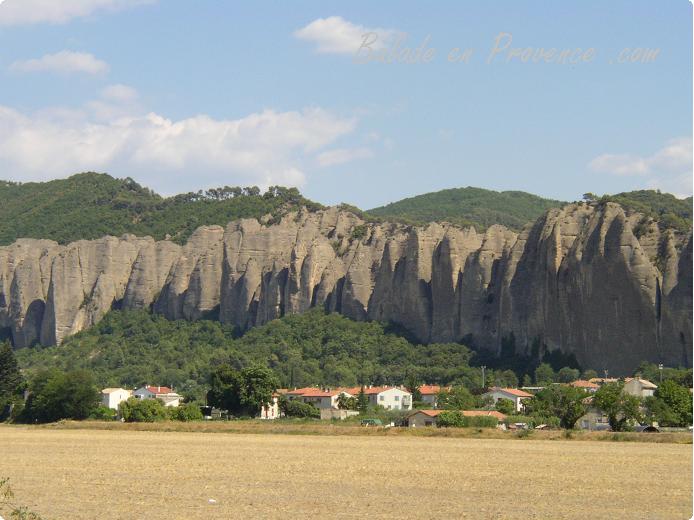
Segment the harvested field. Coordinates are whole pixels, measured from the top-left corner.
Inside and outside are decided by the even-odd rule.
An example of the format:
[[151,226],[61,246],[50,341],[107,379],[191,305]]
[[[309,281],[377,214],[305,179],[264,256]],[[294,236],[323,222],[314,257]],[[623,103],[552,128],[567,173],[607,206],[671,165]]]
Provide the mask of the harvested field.
[[664,443],[480,439],[409,436],[210,434],[188,432],[70,429],[0,426],[0,477],[9,476],[18,502],[51,519],[120,519],[124,518],[171,519],[257,518],[509,518],[689,518],[692,513],[692,445]]

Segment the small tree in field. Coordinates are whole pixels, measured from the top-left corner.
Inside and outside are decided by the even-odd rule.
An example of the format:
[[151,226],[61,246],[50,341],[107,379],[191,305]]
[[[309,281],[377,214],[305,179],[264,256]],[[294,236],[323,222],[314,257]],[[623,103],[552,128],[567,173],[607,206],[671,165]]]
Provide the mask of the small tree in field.
[[595,405],[607,414],[610,426],[613,431],[624,431],[630,428],[630,422],[637,421],[641,418],[640,405],[640,400],[638,397],[623,393],[624,382],[615,382],[613,383],[606,383],[599,388],[594,395],[593,401]]
[[132,397],[125,401],[120,403],[119,410],[121,417],[127,422],[157,422],[167,420],[169,417],[168,412],[162,401],[158,399],[139,399]]
[[364,386],[362,385],[357,398],[357,410],[362,414],[368,412],[369,401],[366,395]]

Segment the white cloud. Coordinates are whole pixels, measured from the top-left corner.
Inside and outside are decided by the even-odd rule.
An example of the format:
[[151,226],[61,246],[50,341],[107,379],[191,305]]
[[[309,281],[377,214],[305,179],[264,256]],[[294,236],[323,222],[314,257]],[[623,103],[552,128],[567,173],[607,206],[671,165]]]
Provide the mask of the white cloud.
[[10,71],[27,73],[36,72],[80,73],[93,74],[104,74],[110,69],[107,63],[94,57],[92,54],[81,52],[75,52],[64,50],[54,54],[47,54],[40,58],[14,62],[10,67]]
[[0,26],[42,23],[65,23],[74,18],[88,16],[99,11],[115,11],[134,6],[156,2],[156,0],[6,0],[0,4]]
[[358,148],[340,148],[328,150],[319,154],[316,158],[318,165],[322,167],[338,165],[355,160],[369,158],[373,156],[372,150],[364,147]]
[[692,139],[684,137],[671,140],[665,146],[649,156],[644,156],[624,154],[604,154],[597,157],[588,164],[589,168],[596,172],[622,176],[645,176],[648,187],[657,188],[680,195],[692,195]]
[[372,28],[354,24],[337,15],[326,18],[318,18],[306,26],[294,32],[296,38],[315,43],[317,52],[324,53],[347,54],[356,54],[362,43],[366,34],[373,34],[377,37],[370,47],[374,50],[381,49],[388,40],[396,36],[398,32],[392,29]]
[[222,120],[202,115],[174,121],[154,113],[144,115],[119,117],[100,123],[91,105],[82,110],[48,110],[35,114],[24,114],[8,107],[0,106],[0,161],[3,165],[3,177],[22,181],[55,178],[81,171],[107,171],[117,175],[130,175],[163,193],[173,193],[202,187],[229,184],[256,184],[263,186],[278,184],[301,186],[305,180],[303,165],[314,162],[323,149],[342,137],[353,132],[357,123],[355,119],[338,117],[327,111],[317,108],[286,112],[267,110],[234,120]]

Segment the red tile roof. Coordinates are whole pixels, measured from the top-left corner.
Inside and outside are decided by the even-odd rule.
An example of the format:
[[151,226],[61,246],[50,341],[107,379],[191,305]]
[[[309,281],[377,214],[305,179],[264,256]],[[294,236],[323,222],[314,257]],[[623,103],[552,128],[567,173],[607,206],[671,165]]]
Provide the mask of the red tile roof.
[[494,387],[489,390],[489,392],[502,392],[519,397],[533,397],[533,394],[528,393],[518,389],[510,388],[506,388]]
[[[497,411],[493,410],[464,410],[460,411],[463,415],[467,417],[480,416],[487,416],[494,417],[501,421],[505,419],[506,415]],[[414,415],[418,413],[422,413],[426,415],[431,417],[435,417],[446,411],[453,411],[455,410],[431,409],[421,409],[419,410],[414,410],[409,416]]]
[[425,395],[435,395],[442,391],[446,391],[450,390],[450,387],[441,387],[438,385],[423,385],[419,387],[420,394]]
[[152,386],[146,385],[145,389],[152,393],[157,394],[155,395],[173,393],[173,391],[171,388],[163,386]]
[[344,389],[337,389],[327,390],[316,387],[305,387],[303,388],[294,390],[287,392],[287,395],[306,397],[331,397],[337,395],[341,393],[351,393]]

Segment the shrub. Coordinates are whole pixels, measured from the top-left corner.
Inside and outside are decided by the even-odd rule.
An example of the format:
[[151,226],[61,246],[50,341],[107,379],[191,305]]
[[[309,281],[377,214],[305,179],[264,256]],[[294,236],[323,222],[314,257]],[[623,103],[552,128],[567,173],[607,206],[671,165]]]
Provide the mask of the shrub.
[[67,372],[51,369],[37,374],[30,386],[30,394],[22,414],[22,419],[31,422],[51,422],[63,419],[74,419],[79,420],[86,419],[99,406],[99,395],[92,374],[82,370]]
[[115,420],[117,415],[116,410],[110,408],[105,406],[99,406],[90,414],[89,419],[106,421]]
[[119,406],[120,416],[127,422],[156,422],[165,420],[169,417],[167,409],[161,400],[157,399],[139,399],[132,397],[123,402]]
[[288,417],[313,418],[320,418],[320,411],[314,405],[295,400],[287,401],[282,404],[282,412]]
[[497,418],[490,416],[478,416],[466,417],[459,411],[445,411],[438,415],[437,420],[437,426],[442,427],[482,427],[493,428],[497,426],[498,422]]
[[199,406],[194,403],[187,403],[175,408],[170,408],[171,412],[171,418],[179,421],[186,422],[203,420],[204,418]]

